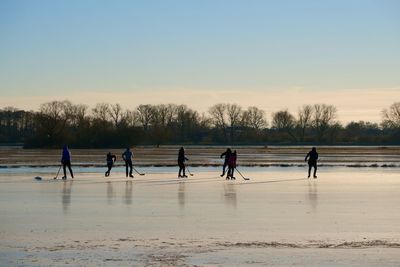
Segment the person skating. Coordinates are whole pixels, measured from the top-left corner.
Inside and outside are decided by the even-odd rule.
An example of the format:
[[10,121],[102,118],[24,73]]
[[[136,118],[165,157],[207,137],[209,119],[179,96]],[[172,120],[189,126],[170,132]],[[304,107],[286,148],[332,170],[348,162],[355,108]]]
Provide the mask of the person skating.
[[225,152],[220,155],[220,159],[221,158],[225,157],[223,167],[223,171],[221,175],[219,176],[223,177],[225,175],[226,167],[228,166],[228,162],[229,156],[230,156],[232,152],[230,148],[228,148]]
[[134,176],[132,174],[132,167],[133,169],[132,158],[133,154],[132,153],[129,148],[128,147],[122,155],[122,159],[125,161],[126,173],[126,177],[128,177],[128,166],[129,168],[129,177],[133,178]]
[[62,178],[63,180],[67,179],[66,171],[66,167],[68,167],[71,177],[72,178],[74,178],[73,172],[71,166],[71,154],[69,150],[67,145],[64,145],[62,153],[61,163],[63,167],[63,171],[64,175]]
[[112,152],[108,152],[106,156],[106,160],[108,169],[105,173],[105,175],[107,178],[110,174],[110,172],[116,160],[116,156],[112,154],[110,153]]
[[317,166],[318,154],[315,147],[313,147],[311,151],[309,151],[305,158],[305,160],[306,162],[308,158],[308,163],[309,167],[308,172],[308,178],[310,178],[311,170],[313,167],[314,169],[314,173],[313,175],[314,179],[317,178],[316,174],[317,170]]
[[234,174],[234,170],[236,167],[237,154],[236,150],[232,153],[231,153],[228,159],[228,170],[226,179],[228,180],[231,179],[235,180]]
[[[185,152],[183,147],[182,146],[179,150],[178,157],[178,164],[179,168],[178,177],[181,178],[187,178],[186,174],[185,173],[185,161],[190,159],[185,157]],[[181,173],[183,170],[183,175],[181,175]]]

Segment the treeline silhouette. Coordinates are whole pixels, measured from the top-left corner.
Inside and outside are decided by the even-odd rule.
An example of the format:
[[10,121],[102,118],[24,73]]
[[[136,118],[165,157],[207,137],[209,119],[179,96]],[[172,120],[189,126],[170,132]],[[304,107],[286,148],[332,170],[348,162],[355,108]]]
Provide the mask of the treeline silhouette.
[[25,111],[10,107],[0,109],[0,143],[5,144],[23,143],[24,147],[35,148],[44,148],[59,147],[63,144],[68,144],[73,147],[86,148],[122,147],[134,145],[157,145],[180,144],[207,145],[296,145],[305,144],[346,145],[400,145],[400,102],[393,103],[389,108],[382,111],[382,120],[380,124],[362,121],[354,122],[343,125],[337,120],[337,110],[335,106],[322,104],[305,105],[298,109],[297,114],[293,114],[286,110],[282,110],[272,113],[272,122],[267,122],[266,115],[264,111],[256,107],[243,108],[236,104],[216,104],[208,109],[208,113],[202,114],[184,105],[167,104],[155,105],[140,105],[133,110],[125,110],[118,104],[101,103],[90,109],[87,105],[75,104],[68,101],[52,101],[41,105],[39,111]]

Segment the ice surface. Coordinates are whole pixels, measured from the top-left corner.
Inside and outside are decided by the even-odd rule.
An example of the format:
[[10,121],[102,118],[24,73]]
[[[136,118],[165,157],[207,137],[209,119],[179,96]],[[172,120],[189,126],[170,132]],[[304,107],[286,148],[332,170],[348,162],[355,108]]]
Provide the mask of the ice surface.
[[[219,176],[221,168],[190,168],[195,175],[186,179],[177,179],[176,168],[143,167],[139,170],[146,172],[146,176],[136,176],[132,179],[126,179],[122,168],[114,169],[110,177],[104,178],[104,169],[82,172],[77,168],[75,180],[53,180],[54,173],[47,168],[36,168],[37,172],[23,172],[23,167],[12,173],[0,172],[0,266],[127,266],[289,266],[398,266],[400,261],[400,177],[398,168],[350,168],[340,167],[320,168],[317,179],[306,179],[306,168],[252,167],[241,168],[242,173],[252,179],[246,182],[236,173],[236,181],[227,181]],[[43,177],[42,181],[34,180],[35,175]]]

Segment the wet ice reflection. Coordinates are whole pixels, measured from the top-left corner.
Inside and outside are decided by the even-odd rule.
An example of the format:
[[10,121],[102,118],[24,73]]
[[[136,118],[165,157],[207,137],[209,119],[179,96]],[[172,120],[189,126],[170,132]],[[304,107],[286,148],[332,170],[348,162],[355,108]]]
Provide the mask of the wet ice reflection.
[[132,203],[133,187],[133,181],[131,180],[129,180],[125,182],[125,193],[123,199],[125,204],[127,205],[131,205]]
[[71,203],[71,193],[73,181],[72,180],[70,181],[63,181],[62,191],[61,195],[63,212],[66,213],[68,213]]

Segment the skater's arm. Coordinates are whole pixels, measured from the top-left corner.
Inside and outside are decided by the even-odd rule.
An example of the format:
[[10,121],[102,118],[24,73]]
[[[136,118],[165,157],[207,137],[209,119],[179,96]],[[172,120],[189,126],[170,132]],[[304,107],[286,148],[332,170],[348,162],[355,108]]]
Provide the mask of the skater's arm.
[[226,154],[226,152],[225,152],[221,154],[220,157],[221,158],[223,158]]
[[307,161],[307,160],[310,155],[310,153],[308,153],[305,158],[305,161]]

